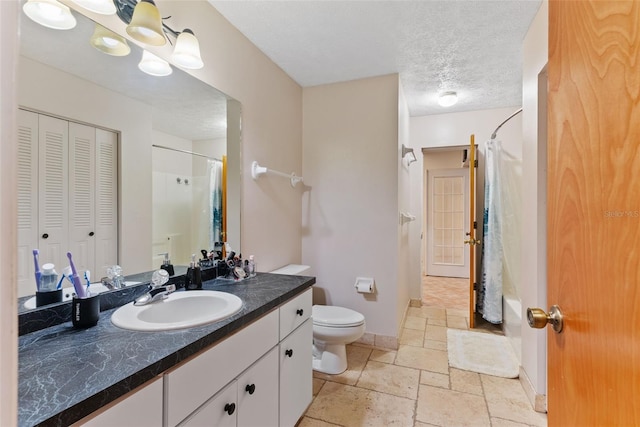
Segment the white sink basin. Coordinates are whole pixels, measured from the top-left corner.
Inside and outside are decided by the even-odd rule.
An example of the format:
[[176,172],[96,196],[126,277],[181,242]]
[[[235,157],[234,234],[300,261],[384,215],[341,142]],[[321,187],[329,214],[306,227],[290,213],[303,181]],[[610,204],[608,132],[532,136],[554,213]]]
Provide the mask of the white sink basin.
[[200,290],[198,291],[184,291],[171,293],[166,299],[141,306],[135,306],[132,302],[121,307],[114,312],[111,318],[112,323],[116,326],[125,329],[139,331],[164,331],[192,327],[206,324],[221,320],[237,313],[242,307],[242,299],[232,294],[215,291]]

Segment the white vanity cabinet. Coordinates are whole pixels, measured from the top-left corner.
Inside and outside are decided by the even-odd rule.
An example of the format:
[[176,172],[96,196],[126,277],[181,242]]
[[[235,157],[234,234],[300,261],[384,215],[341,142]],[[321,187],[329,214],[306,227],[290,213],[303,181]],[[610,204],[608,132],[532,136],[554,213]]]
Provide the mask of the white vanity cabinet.
[[32,249],[40,249],[40,263],[54,263],[58,274],[69,264],[65,253],[71,252],[78,271],[91,270],[95,278],[104,275],[103,266],[117,264],[117,147],[118,135],[114,132],[20,109],[17,114],[18,122],[18,288],[20,296],[34,292]]
[[162,406],[163,384],[162,378],[160,377],[144,385],[135,390],[107,409],[100,413],[91,415],[73,426],[100,427],[126,426],[147,427],[157,427],[162,425]]
[[209,401],[201,408],[195,412],[186,420],[180,424],[180,427],[236,427],[238,422],[237,386],[237,382],[233,381]]

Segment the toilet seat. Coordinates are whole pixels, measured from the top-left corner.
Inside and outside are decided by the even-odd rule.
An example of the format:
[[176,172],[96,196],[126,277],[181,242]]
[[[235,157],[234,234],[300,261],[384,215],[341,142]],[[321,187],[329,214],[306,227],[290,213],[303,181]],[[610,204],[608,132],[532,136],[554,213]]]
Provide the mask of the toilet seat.
[[312,312],[313,324],[319,326],[338,328],[354,327],[363,325],[365,320],[364,316],[362,314],[350,309],[342,307],[334,306],[314,305],[312,308]]

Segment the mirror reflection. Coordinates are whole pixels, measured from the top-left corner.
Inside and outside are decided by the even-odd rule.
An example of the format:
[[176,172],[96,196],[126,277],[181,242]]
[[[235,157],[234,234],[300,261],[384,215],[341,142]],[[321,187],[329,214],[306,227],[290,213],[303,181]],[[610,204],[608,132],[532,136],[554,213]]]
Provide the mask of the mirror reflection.
[[[20,154],[28,167],[20,167],[19,190],[18,296],[32,296],[36,289],[33,249],[39,249],[39,264],[53,263],[60,279],[69,262],[66,252],[71,252],[80,277],[89,270],[92,286],[106,275],[108,266],[120,265],[125,276],[160,268],[165,251],[175,265],[186,264],[193,252],[198,255],[201,249],[213,250],[216,241],[225,240],[238,250],[240,239],[240,129],[240,103],[174,67],[170,76],[153,77],[140,71],[138,65],[143,51],[129,41],[131,52],[126,56],[107,55],[91,46],[90,41],[96,27],[94,22],[73,11],[78,26],[68,31],[53,30],[37,24],[20,13],[20,52],[17,89],[20,114],[27,117],[19,126]],[[212,203],[217,198],[226,200],[224,222],[220,217],[219,206]],[[76,167],[81,156],[86,159],[84,168]],[[52,142],[58,143],[59,150],[51,152]],[[224,174],[222,160],[229,159]]]

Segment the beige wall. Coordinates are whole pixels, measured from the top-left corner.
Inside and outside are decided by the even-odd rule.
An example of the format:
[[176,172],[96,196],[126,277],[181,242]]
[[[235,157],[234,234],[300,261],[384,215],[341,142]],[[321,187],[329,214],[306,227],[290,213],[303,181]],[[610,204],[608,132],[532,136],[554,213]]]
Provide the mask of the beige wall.
[[[523,164],[522,192],[523,196],[522,241],[527,242],[526,249],[522,253],[522,308],[535,307],[548,308],[546,292],[546,87],[539,87],[539,75],[546,67],[548,59],[548,2],[544,0],[524,40],[523,49],[523,156],[526,160]],[[527,322],[522,323],[522,365],[525,375],[525,380],[530,382],[532,392],[528,394],[537,408],[544,406],[544,395],[546,395],[546,333],[528,327]],[[540,90],[543,96],[538,95]]]
[[17,425],[17,303],[17,287],[10,284],[17,284],[17,212],[16,205],[17,189],[15,185],[17,178],[17,170],[15,166],[17,157],[16,107],[16,79],[18,8],[18,2],[1,1],[0,6],[0,26],[2,33],[0,40],[0,113],[0,135],[2,142],[0,146],[0,225],[0,258],[3,264],[3,298],[0,298],[0,344],[2,348],[0,355],[0,425],[7,426]]
[[[306,88],[303,92],[303,170],[305,182],[308,186],[303,198],[303,214],[302,261],[312,267],[317,279],[316,288],[322,292],[326,303],[347,307],[361,312],[366,318],[367,332],[379,335],[397,337],[401,303],[398,299],[401,293],[399,281],[399,223],[398,219],[399,179],[399,84],[397,74]],[[372,295],[358,294],[353,287],[357,276],[373,277],[378,291]]]

